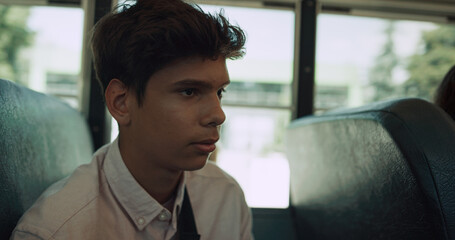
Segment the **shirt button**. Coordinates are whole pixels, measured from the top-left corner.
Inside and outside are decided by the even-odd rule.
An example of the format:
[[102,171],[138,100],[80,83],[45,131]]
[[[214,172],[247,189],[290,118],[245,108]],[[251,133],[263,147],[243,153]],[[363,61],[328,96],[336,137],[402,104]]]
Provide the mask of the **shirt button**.
[[143,217],[140,217],[137,221],[139,225],[145,224],[144,223],[145,221]]
[[159,214],[158,218],[160,222],[161,221],[169,221],[171,217],[169,213],[164,210]]

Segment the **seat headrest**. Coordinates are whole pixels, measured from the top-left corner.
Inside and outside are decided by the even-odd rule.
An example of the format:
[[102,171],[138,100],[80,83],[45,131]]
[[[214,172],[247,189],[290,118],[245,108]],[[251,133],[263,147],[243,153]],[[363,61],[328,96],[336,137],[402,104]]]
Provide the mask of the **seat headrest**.
[[50,184],[70,174],[78,165],[90,161],[93,150],[90,134],[85,120],[79,112],[54,97],[39,93],[5,80],[0,80],[0,222],[0,239],[8,239],[16,223],[21,216]]
[[287,133],[287,151],[291,172],[291,203],[295,210],[299,238],[310,239],[455,239],[455,133],[455,123],[445,112],[428,102],[418,99],[401,99],[374,104],[359,108],[339,110],[319,116],[311,116],[294,121],[290,126]]

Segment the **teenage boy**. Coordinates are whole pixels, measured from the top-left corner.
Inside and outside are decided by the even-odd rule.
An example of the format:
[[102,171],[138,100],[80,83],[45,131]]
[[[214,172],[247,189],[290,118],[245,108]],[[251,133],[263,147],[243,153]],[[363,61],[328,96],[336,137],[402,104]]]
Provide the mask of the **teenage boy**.
[[179,0],[139,0],[137,4],[118,12],[107,15],[95,26],[92,43],[96,73],[103,89],[107,107],[119,126],[119,136],[114,142],[103,147],[96,152],[92,163],[79,167],[70,177],[52,185],[24,215],[12,235],[12,239],[161,239],[213,239],[220,240],[251,239],[251,216],[241,189],[234,179],[207,160],[219,138],[219,128],[226,118],[219,103],[225,88],[230,82],[225,62],[227,58],[234,59],[242,56],[245,37],[241,29],[231,25],[223,16],[206,14],[196,6],[190,5]]

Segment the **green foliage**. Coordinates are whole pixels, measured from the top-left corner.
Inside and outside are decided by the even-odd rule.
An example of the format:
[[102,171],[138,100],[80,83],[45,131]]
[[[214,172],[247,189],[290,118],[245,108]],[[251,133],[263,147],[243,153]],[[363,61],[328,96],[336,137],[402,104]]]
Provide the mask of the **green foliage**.
[[397,56],[394,51],[393,35],[395,31],[395,25],[394,21],[389,21],[385,29],[386,41],[384,45],[380,54],[376,57],[374,66],[370,72],[369,77],[370,85],[374,87],[375,91],[372,97],[371,101],[376,101],[385,99],[394,95],[395,89],[393,83],[392,74],[394,69],[397,65],[399,61]]
[[403,85],[403,89],[406,96],[424,98],[429,100],[433,99],[434,93],[447,72],[455,63],[455,26],[441,26],[440,28],[423,33],[422,51],[419,53],[411,57],[407,70],[408,69],[410,76],[408,80]]
[[18,77],[19,70],[17,65],[18,55],[20,49],[30,44],[32,36],[31,31],[27,27],[27,21],[29,14],[29,8],[0,5],[0,69],[1,77],[14,81],[19,81],[19,75]]

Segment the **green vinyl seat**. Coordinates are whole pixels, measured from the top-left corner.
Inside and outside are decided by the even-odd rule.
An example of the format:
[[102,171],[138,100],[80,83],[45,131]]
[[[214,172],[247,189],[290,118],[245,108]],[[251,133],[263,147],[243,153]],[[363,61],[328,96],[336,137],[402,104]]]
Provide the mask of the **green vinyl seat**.
[[85,120],[78,111],[54,97],[39,93],[18,85],[12,82],[0,79],[0,222],[0,239],[8,239],[17,222],[21,216],[34,202],[46,188],[56,181],[69,175],[77,166],[90,161],[93,153],[92,142],[87,124]]
[[371,239],[447,240],[455,238],[455,122],[440,108],[426,101],[419,99],[401,99],[377,103],[358,108],[334,111],[318,116],[311,116],[294,121],[289,128],[287,138],[287,155],[290,163],[291,177],[291,201],[294,211],[297,238],[317,240],[346,239],[356,240]]

